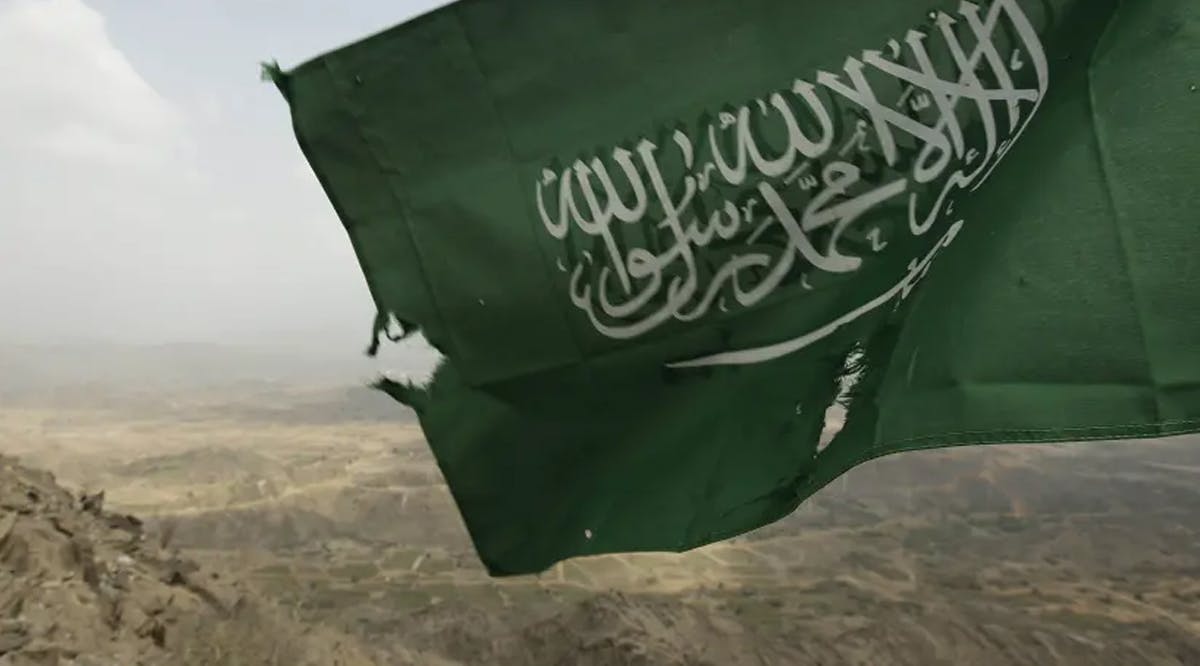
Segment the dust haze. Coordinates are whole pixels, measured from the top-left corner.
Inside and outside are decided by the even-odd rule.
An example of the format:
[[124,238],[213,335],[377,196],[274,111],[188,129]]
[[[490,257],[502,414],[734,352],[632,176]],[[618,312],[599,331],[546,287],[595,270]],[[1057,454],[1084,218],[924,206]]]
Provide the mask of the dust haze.
[[276,56],[285,67],[439,4],[370,0],[335,9],[317,0],[130,3],[119,0],[0,0],[0,317],[0,664],[162,664],[679,665],[1196,664],[1200,662],[1200,451],[1196,437],[1135,443],[974,448],[901,455],[861,466],[776,525],[684,555],[611,556],[567,562],[539,576],[495,581],[485,576],[412,412],[364,386],[379,373],[421,378],[437,359],[418,339],[366,360],[373,307],[345,234],[291,137],[285,104],[257,75],[257,61]]

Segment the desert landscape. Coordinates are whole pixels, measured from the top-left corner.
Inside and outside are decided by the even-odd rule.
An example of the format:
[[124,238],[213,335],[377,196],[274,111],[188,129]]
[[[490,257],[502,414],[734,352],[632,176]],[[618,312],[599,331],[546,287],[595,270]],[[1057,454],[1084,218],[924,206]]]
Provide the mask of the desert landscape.
[[413,414],[367,387],[363,367],[215,347],[61,349],[7,345],[0,352],[0,664],[468,664],[889,665],[1200,664],[1200,438],[1055,446],[976,447],[897,456],[867,464],[830,486],[789,518],[744,537],[681,555],[613,556],[567,562],[535,578],[490,579],[478,561]]

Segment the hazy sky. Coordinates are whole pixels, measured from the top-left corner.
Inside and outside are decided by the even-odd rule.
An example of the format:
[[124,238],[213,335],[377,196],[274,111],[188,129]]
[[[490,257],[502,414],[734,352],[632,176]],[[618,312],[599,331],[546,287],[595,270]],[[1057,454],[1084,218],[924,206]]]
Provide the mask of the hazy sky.
[[259,61],[277,59],[285,68],[445,3],[438,0],[121,0],[0,0],[0,338],[33,341],[96,339],[141,343],[182,341],[337,346],[355,354],[367,343],[373,308],[345,233],[302,157],[292,133],[286,105],[273,86],[259,80]]

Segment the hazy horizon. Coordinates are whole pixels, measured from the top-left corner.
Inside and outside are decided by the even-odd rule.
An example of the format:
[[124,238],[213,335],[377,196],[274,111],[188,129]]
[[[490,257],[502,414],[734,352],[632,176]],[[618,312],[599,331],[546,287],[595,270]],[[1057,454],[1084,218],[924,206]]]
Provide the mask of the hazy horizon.
[[0,56],[7,64],[0,81],[0,219],[0,343],[153,345],[191,343],[277,349],[358,359],[368,342],[374,308],[345,232],[296,145],[286,103],[272,86],[259,79],[259,63],[276,59],[286,68],[443,4],[443,0],[368,1],[337,7],[314,0],[133,3],[116,0],[0,0]]

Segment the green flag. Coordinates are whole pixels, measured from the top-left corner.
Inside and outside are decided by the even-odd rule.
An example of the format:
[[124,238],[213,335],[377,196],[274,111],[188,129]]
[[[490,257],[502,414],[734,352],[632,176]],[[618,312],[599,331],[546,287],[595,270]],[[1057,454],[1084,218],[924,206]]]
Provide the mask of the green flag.
[[[954,445],[1153,437],[1200,430],[1200,3],[1195,0],[800,1],[796,0],[465,0],[273,76],[290,104],[297,138],[348,231],[378,309],[375,339],[395,327],[420,331],[447,357],[428,388],[383,382],[382,387],[415,409],[483,562],[496,576],[539,571],[564,558],[610,552],[689,549],[770,523],[856,464],[895,452]],[[847,408],[845,427],[830,441],[821,437],[828,408],[839,402]]]

